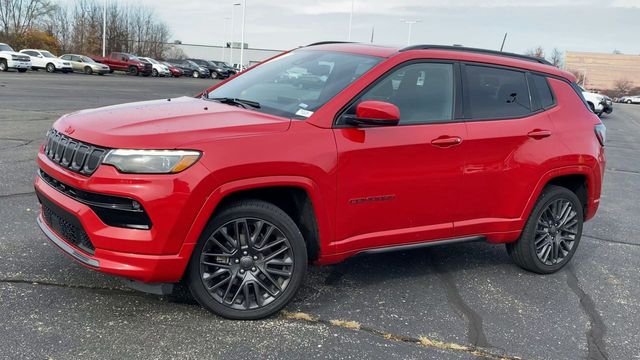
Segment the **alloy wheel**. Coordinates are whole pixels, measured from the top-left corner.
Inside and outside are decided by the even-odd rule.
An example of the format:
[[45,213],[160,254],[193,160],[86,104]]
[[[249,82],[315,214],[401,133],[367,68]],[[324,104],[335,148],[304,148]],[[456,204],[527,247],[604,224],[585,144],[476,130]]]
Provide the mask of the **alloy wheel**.
[[571,202],[565,199],[557,199],[547,205],[547,206],[540,214],[537,223],[535,234],[535,246],[536,254],[539,260],[546,265],[555,265],[561,263],[571,252],[574,246],[578,232],[579,220]]
[[291,243],[281,230],[273,224],[265,220],[254,218],[238,218],[226,223],[215,230],[207,240],[200,256],[200,277],[210,296],[217,302],[227,307],[238,310],[249,310],[261,308],[271,303],[282,295],[289,284],[294,270],[294,258]]

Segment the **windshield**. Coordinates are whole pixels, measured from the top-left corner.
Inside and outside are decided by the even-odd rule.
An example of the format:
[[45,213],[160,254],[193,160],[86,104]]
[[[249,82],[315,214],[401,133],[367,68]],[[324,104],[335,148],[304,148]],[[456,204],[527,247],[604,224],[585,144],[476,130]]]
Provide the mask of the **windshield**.
[[150,58],[146,58],[144,59],[153,64],[160,64],[155,60]]
[[13,48],[8,45],[2,44],[0,44],[0,51],[8,51],[15,52]]
[[189,60],[186,60],[186,64],[187,63],[197,68],[201,67],[193,61]]
[[49,52],[47,51],[41,51],[41,53],[44,57],[49,58],[54,58],[56,57]]
[[97,63],[94,60],[86,56],[80,56],[81,60],[86,63]]
[[217,88],[207,95],[208,99],[225,98],[248,100],[259,103],[261,108],[255,110],[275,115],[300,119],[306,119],[343,89],[382,60],[381,58],[369,56],[338,52],[303,50],[298,50],[274,59],[246,73],[231,80]]

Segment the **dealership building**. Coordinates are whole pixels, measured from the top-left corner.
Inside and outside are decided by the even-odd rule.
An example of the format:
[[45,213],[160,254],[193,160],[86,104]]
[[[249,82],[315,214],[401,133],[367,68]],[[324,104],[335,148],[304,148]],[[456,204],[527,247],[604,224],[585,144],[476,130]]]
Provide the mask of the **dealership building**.
[[585,77],[585,83],[583,87],[592,90],[602,90],[613,89],[617,81],[625,79],[631,81],[634,87],[640,87],[640,55],[610,54],[602,53],[578,52],[566,51],[564,65],[566,70],[582,73]]
[[[224,61],[230,63],[236,64],[240,63],[240,53],[241,51],[239,43],[233,43],[233,47],[229,43],[227,47],[206,45],[188,44],[177,43],[172,45],[176,48],[181,49],[189,58],[196,58],[210,60]],[[283,52],[283,50],[266,49],[256,48],[250,48],[245,44],[243,59],[244,65],[250,66],[263,61]]]

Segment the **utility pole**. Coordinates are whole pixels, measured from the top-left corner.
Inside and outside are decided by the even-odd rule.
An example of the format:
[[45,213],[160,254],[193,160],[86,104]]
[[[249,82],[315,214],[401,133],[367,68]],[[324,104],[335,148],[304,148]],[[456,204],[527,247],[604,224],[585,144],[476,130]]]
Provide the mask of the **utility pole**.
[[103,17],[102,46],[102,57],[104,58],[106,55],[106,14],[107,0],[103,0]]
[[407,45],[410,45],[411,43],[412,28],[413,24],[415,24],[421,22],[421,19],[415,19],[411,20],[404,19],[400,20],[409,26],[408,33]]
[[245,15],[247,3],[247,0],[243,0],[242,11],[242,23],[241,38],[241,42],[240,47],[241,45],[240,56],[240,71],[244,70],[243,69],[243,65],[244,45],[245,25]]
[[234,44],[233,46],[234,38],[234,20],[235,6],[237,6],[242,5],[239,3],[233,3],[232,6],[231,22],[230,41],[230,63],[232,67],[234,66],[233,61],[233,50]]
[[370,42],[371,43],[375,42],[374,41],[374,35],[375,29],[375,25],[372,25],[371,35]]
[[349,20],[348,39],[348,41],[351,41],[352,27],[352,23],[354,12],[354,1],[356,0],[352,0],[351,3],[351,10]]

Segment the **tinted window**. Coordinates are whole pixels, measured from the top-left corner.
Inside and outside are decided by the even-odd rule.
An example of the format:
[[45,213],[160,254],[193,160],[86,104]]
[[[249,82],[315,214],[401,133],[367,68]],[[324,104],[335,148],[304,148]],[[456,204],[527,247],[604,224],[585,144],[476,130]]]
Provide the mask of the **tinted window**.
[[465,117],[476,119],[487,119],[517,117],[531,113],[531,102],[525,74],[519,71],[479,66],[467,65],[465,68],[467,81],[465,91],[466,96]]
[[64,55],[60,57],[61,59],[66,60],[72,60],[71,56],[69,55]]
[[540,75],[532,75],[531,79],[533,80],[533,84],[535,88],[536,97],[540,106],[539,108],[548,108],[554,104],[554,100],[553,95],[547,81],[545,77]]
[[453,64],[419,63],[405,66],[394,71],[366,92],[346,113],[355,114],[355,108],[358,103],[365,100],[376,100],[389,102],[394,104],[400,109],[400,124],[413,124],[448,121],[453,118],[454,97]]

